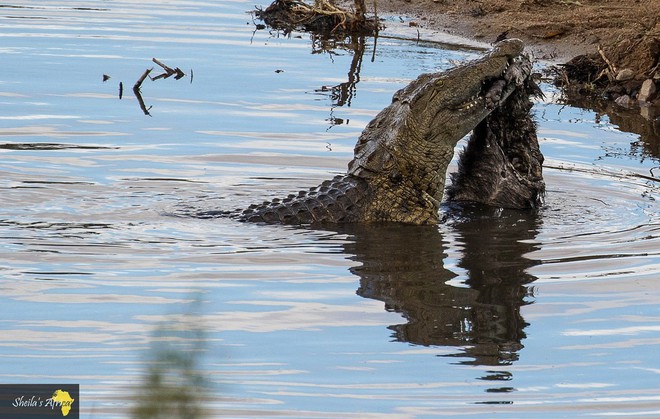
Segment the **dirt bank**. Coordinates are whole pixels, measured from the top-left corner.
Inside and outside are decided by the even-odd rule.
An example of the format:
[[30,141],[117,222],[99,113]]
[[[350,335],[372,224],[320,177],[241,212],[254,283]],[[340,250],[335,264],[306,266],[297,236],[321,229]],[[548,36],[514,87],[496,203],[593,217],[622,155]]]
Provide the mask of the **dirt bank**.
[[[523,39],[535,57],[561,63],[569,62],[569,72],[561,78],[582,94],[593,93],[611,100],[624,96],[619,102],[624,105],[630,105],[637,100],[645,80],[653,80],[645,86],[651,89],[650,96],[643,97],[650,102],[658,96],[656,92],[660,86],[660,70],[658,60],[660,53],[660,0],[477,0],[377,0],[377,9],[380,14],[404,15],[410,18],[410,25],[441,31],[490,43],[495,41],[500,34]],[[586,55],[587,60],[569,61],[580,55]]]
[[660,0],[516,0],[378,0],[377,7],[381,13],[404,14],[413,18],[418,25],[488,42],[492,42],[500,34],[508,30],[509,37],[521,38],[544,58],[549,59],[567,60],[581,54],[597,52],[598,43],[608,48],[622,41],[644,38],[660,38]]

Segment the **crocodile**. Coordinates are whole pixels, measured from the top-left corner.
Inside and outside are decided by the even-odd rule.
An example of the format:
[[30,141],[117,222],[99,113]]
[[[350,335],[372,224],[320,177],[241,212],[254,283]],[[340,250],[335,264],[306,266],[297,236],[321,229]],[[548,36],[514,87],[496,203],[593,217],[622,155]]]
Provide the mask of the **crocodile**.
[[364,129],[357,142],[347,172],[308,190],[236,211],[207,211],[198,215],[204,217],[228,216],[243,221],[269,223],[295,224],[395,222],[420,225],[437,224],[440,220],[440,207],[445,187],[446,173],[457,143],[473,130],[472,139],[462,155],[459,172],[455,177],[449,196],[458,202],[475,202],[509,208],[533,208],[540,204],[544,186],[541,170],[542,156],[538,150],[535,125],[529,114],[531,103],[528,96],[541,92],[531,78],[532,64],[523,51],[523,42],[517,39],[508,39],[498,43],[483,57],[446,71],[423,74],[393,95],[391,104],[382,110]]

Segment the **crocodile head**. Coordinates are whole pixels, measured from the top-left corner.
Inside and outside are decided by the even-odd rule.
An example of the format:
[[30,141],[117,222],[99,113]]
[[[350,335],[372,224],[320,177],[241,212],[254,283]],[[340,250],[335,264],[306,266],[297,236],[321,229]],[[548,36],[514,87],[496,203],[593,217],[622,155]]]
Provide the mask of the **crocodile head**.
[[453,156],[453,150],[458,141],[466,135],[512,92],[529,74],[532,65],[522,55],[523,43],[515,38],[499,42],[485,57],[444,72],[424,74],[404,88],[394,94],[392,103],[367,125],[356,146],[354,159],[349,163],[349,173],[361,177],[369,177],[373,174],[386,172],[399,166],[417,162],[419,166],[434,167],[444,170]]
[[409,107],[404,123],[408,135],[413,135],[431,143],[454,143],[468,133],[496,107],[505,100],[516,87],[520,86],[531,70],[531,64],[522,57],[523,43],[516,38],[500,42],[483,58],[445,72],[423,75],[418,78],[419,83],[413,83],[395,94],[393,102],[401,102],[402,108]]

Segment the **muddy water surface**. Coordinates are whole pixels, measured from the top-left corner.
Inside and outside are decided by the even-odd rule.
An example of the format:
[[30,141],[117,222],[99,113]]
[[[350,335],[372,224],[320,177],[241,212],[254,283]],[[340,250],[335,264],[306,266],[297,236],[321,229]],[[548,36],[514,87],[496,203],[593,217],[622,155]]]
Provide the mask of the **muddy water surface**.
[[[80,382],[82,417],[127,417],[138,405],[150,410],[175,400],[152,380],[159,375],[187,400],[211,416],[358,417],[412,417],[496,414],[505,417],[570,417],[595,414],[660,416],[660,360],[660,216],[658,166],[657,144],[634,133],[621,132],[605,115],[563,105],[551,87],[535,107],[542,149],[546,156],[547,205],[537,214],[469,210],[436,227],[346,227],[331,231],[198,219],[187,215],[198,210],[230,209],[309,187],[345,169],[360,130],[389,102],[392,94],[420,73],[448,67],[481,54],[473,49],[392,38],[359,40],[331,49],[303,34],[288,36],[254,28],[247,1],[94,2],[59,1],[11,2],[0,8],[0,176],[0,381],[8,383]],[[144,80],[141,90],[148,116],[141,109],[131,87],[146,69],[161,73],[153,58],[187,73],[182,79]]]

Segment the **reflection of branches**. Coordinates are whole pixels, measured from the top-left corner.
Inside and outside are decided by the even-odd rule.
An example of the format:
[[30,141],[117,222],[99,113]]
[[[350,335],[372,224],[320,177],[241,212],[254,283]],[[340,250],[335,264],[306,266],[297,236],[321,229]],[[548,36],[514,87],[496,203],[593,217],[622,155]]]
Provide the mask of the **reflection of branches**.
[[133,91],[138,101],[140,107],[146,116],[151,116],[148,110],[152,107],[147,108],[144,102],[143,98],[141,94],[140,88],[143,82],[152,70],[153,69],[147,69],[140,77],[136,82],[133,87]]
[[317,39],[314,43],[313,53],[324,52],[332,54],[332,50],[339,48],[351,51],[353,56],[347,77],[347,81],[338,84],[334,86],[324,86],[314,92],[323,93],[329,92],[333,107],[351,106],[351,101],[356,93],[356,86],[360,79],[360,74],[363,57],[366,45],[366,39],[364,36],[350,37],[350,43],[337,44],[332,42],[330,44],[327,39],[323,40]]
[[[597,113],[596,118],[600,118],[604,114],[608,116],[611,123],[617,126],[619,130],[634,133],[640,136],[640,142],[631,143],[631,148],[628,156],[643,159],[648,156],[656,160],[660,159],[660,118],[658,114],[659,110],[655,107],[649,106],[643,106],[638,109],[626,109],[608,101],[590,99],[586,100],[582,97],[570,94],[567,91],[563,101],[569,105],[592,110]],[[614,154],[627,155],[627,153],[623,150],[619,152],[615,151]]]
[[353,39],[353,47],[354,54],[348,74],[348,80],[335,86],[333,94],[333,103],[337,106],[344,106],[344,104],[350,107],[351,101],[355,94],[357,84],[360,80],[360,73],[363,55],[365,48],[365,37],[361,36]]

